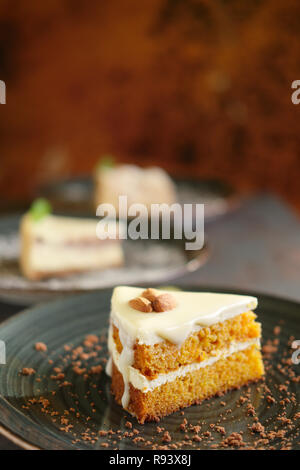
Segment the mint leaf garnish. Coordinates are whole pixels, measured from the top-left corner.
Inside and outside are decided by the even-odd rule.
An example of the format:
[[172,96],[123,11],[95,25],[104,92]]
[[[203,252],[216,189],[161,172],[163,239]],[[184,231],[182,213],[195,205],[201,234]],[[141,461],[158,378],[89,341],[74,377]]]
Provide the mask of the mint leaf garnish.
[[104,155],[99,161],[97,165],[97,170],[109,169],[114,167],[115,165],[115,160],[113,156],[109,155]]
[[31,216],[34,221],[38,221],[40,220],[47,215],[48,215],[52,212],[52,208],[51,205],[48,200],[47,200],[43,198],[39,198],[34,201],[31,206],[29,212]]

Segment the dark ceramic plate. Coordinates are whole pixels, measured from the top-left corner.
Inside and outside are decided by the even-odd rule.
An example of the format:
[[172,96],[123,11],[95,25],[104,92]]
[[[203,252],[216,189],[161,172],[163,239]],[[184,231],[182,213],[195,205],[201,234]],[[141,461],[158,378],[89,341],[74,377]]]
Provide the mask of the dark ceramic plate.
[[117,284],[135,284],[142,283],[147,284],[157,282],[163,283],[185,274],[196,270],[206,263],[209,253],[206,244],[201,250],[185,251],[185,240],[124,240],[123,245],[125,263],[123,267],[109,269],[62,278],[57,278],[41,281],[30,281],[24,278],[19,269],[19,240],[18,231],[20,216],[7,216],[0,219],[0,297],[6,300],[25,305],[41,302],[71,294],[95,290],[95,289],[112,287]]
[[[174,179],[178,195],[178,199],[181,204],[190,204],[192,203],[205,204],[205,220],[212,220],[219,216],[223,215],[237,207],[240,203],[240,199],[232,187],[224,182],[213,179],[204,180],[182,179]],[[90,177],[82,177],[78,178],[72,178],[48,184],[40,189],[40,195],[50,200],[53,207],[57,212],[79,214],[94,215],[95,211],[93,204],[93,183]]]
[[[0,366],[0,420],[3,433],[25,448],[36,447],[46,449],[94,449],[117,448],[121,449],[148,448],[154,444],[161,445],[163,433],[157,433],[157,424],[151,423],[140,425],[120,407],[114,401],[110,393],[110,379],[103,373],[91,375],[91,366],[103,364],[107,353],[104,339],[91,348],[89,343],[84,346],[85,353],[95,352],[94,356],[81,363],[80,368],[86,368],[87,376],[75,374],[71,365],[70,354],[76,362],[82,350],[73,351],[77,346],[82,345],[86,334],[105,335],[108,319],[111,291],[106,290],[55,301],[50,304],[36,307],[21,313],[3,324],[0,329],[0,339],[6,342],[8,364]],[[283,442],[278,436],[256,445],[260,448],[279,448],[286,446],[299,449],[299,430],[300,420],[295,420],[295,414],[299,412],[299,386],[296,381],[290,381],[287,392],[279,389],[288,379],[286,369],[278,368],[283,358],[290,359],[293,351],[287,344],[289,336],[300,338],[300,304],[258,294],[259,300],[258,314],[263,326],[264,341],[280,339],[280,347],[265,362],[267,371],[266,384],[269,389],[266,393],[263,382],[228,393],[222,397],[214,398],[184,410],[184,418],[179,411],[163,419],[158,425],[171,433],[172,440],[185,448],[196,448],[205,449],[221,442],[225,438],[209,426],[219,421],[226,431],[226,437],[233,432],[243,432],[243,440],[249,447],[260,438],[248,428],[254,424],[254,416],[248,416],[247,405],[252,404],[259,421],[265,428],[265,433],[283,431],[288,442]],[[178,429],[185,417],[192,426],[201,421],[202,441],[186,440],[185,434]],[[60,367],[65,375],[63,379],[51,379],[54,367]],[[34,351],[35,342],[44,342],[49,349],[46,353]],[[133,441],[127,423],[128,419],[139,433],[135,437],[144,438]],[[24,376],[19,373],[25,366],[36,370],[36,375]],[[121,440],[118,433],[100,437],[99,430],[110,430],[114,433],[121,429]],[[289,367],[289,374],[299,375],[299,366]],[[279,336],[274,335],[273,329],[281,324],[281,332]],[[283,407],[278,401],[288,397],[290,401]],[[276,402],[272,404],[266,399],[266,394],[274,397]],[[249,394],[245,404],[240,404],[240,398]],[[195,435],[191,430],[188,435],[191,439]],[[96,352],[99,345],[103,347],[102,351]],[[291,419],[291,424],[287,424],[286,419]],[[71,346],[72,352],[65,345]]]

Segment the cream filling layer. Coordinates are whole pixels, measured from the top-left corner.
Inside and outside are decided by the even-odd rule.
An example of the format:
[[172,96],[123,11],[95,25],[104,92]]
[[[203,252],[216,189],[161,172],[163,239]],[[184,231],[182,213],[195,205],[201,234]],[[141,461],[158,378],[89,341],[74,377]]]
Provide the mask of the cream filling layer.
[[54,272],[64,270],[71,270],[90,269],[105,268],[114,265],[122,264],[123,258],[121,244],[118,242],[111,242],[103,243],[99,242],[99,246],[79,246],[60,244],[42,243],[34,242],[29,255],[29,263],[32,269],[42,272]]
[[228,349],[217,351],[209,358],[199,363],[195,363],[180,367],[176,370],[165,374],[159,374],[156,379],[150,380],[133,367],[131,365],[127,365],[126,370],[124,370],[124,360],[122,357],[123,350],[119,355],[110,331],[109,338],[109,348],[111,356],[106,371],[111,376],[111,360],[113,359],[114,363],[123,377],[124,385],[124,393],[122,399],[122,407],[127,408],[129,401],[129,384],[131,383],[133,387],[139,390],[143,393],[151,392],[156,388],[161,386],[187,374],[198,370],[205,367],[210,366],[219,360],[227,357],[239,351],[245,350],[253,345],[260,347],[260,342],[259,338],[255,338],[248,341],[232,343]]
[[259,347],[259,340],[253,340],[242,343],[237,343],[230,345],[229,349],[221,351],[217,353],[213,356],[199,363],[195,363],[183,366],[176,370],[165,374],[161,374],[155,379],[149,380],[136,369],[130,366],[130,371],[129,378],[130,382],[135,388],[140,390],[144,393],[146,393],[169,382],[172,382],[179,377],[185,376],[187,374],[196,371],[200,369],[211,365],[221,359],[224,359],[232,354],[246,349],[255,344]]

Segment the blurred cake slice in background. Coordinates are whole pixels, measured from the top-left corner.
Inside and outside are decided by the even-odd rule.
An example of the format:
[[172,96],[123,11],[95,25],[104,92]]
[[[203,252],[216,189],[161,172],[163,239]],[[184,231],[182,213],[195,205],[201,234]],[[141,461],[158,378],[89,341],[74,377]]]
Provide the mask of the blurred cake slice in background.
[[95,185],[95,190],[94,199],[96,208],[99,204],[106,203],[112,204],[115,208],[118,215],[119,203],[119,196],[127,196],[127,206],[137,203],[144,204],[150,213],[151,208],[151,204],[165,204],[170,205],[176,202],[176,191],[175,186],[168,174],[161,167],[156,167],[142,168],[138,166],[130,164],[114,165],[112,157],[106,157],[101,160],[95,171],[94,177]]
[[23,275],[31,280],[38,280],[60,276],[67,276],[72,274],[96,270],[100,270],[111,267],[123,265],[123,253],[120,241],[118,237],[113,238],[114,234],[119,234],[120,226],[112,221],[102,230],[111,231],[111,237],[102,240],[97,237],[96,231],[98,219],[75,218],[52,215],[49,203],[42,198],[33,203],[32,207],[22,218],[20,227],[21,243],[21,251],[20,264]]

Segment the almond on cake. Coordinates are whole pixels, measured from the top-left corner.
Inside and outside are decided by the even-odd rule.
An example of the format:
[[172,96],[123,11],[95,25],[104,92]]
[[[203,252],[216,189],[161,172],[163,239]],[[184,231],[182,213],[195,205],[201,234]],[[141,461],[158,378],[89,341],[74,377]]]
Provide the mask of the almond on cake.
[[117,402],[142,423],[159,419],[182,408],[200,402],[204,399],[257,380],[263,376],[264,370],[260,349],[261,326],[253,312],[257,305],[257,298],[248,296],[197,292],[168,291],[121,286],[115,288],[112,296],[110,324],[108,343],[110,357],[107,367],[107,372],[112,378],[111,388]]
[[[111,238],[101,240],[97,237],[96,230],[98,223],[97,219],[75,218],[52,215],[50,205],[45,199],[39,199],[33,203],[32,207],[22,218],[20,227],[21,247],[20,265],[23,275],[31,280],[39,280],[59,276],[63,276],[95,270],[99,270],[123,264],[123,253],[120,240]],[[115,224],[110,228],[118,233],[120,227]]]

